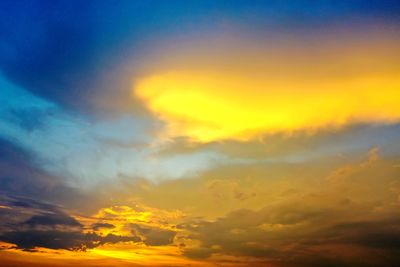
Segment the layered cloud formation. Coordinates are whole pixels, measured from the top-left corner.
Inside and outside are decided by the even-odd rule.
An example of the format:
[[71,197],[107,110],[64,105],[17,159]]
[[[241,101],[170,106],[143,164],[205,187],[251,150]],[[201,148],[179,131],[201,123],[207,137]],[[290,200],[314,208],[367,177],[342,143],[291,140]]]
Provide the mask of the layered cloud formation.
[[33,266],[161,266],[372,267],[396,267],[400,261],[400,107],[399,2],[390,0],[308,1],[87,1],[80,3],[73,1],[0,0],[0,266]]

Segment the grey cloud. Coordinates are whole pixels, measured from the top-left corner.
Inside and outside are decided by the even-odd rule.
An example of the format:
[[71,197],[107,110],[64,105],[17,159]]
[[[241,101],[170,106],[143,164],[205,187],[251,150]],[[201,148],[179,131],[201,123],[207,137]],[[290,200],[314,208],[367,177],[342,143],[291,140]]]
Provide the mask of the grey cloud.
[[[199,221],[182,227],[192,233],[189,237],[200,242],[200,247],[189,247],[183,249],[185,257],[200,259],[208,258],[214,254],[221,254],[246,257],[258,258],[259,262],[253,266],[270,266],[271,262],[278,266],[311,266],[331,266],[338,267],[355,266],[372,267],[397,266],[393,264],[400,259],[399,255],[400,247],[400,231],[399,214],[392,212],[389,217],[359,222],[339,223],[333,219],[331,224],[327,218],[339,217],[343,221],[343,214],[339,211],[332,211],[330,215],[325,213],[299,216],[295,216],[295,220],[287,220],[284,215],[277,218],[271,217],[267,208],[256,211],[242,210],[234,212],[213,222]],[[348,256],[344,251],[356,248],[355,256]]]
[[35,215],[31,217],[31,218],[24,222],[24,224],[31,226],[29,227],[34,227],[42,225],[49,226],[53,226],[60,225],[74,227],[81,227],[82,225],[75,219],[63,213],[59,212],[59,213],[48,214],[42,215]]
[[95,224],[91,224],[93,225],[91,226],[93,230],[97,230],[96,231],[102,228],[104,228],[111,229],[116,227],[112,224],[106,223],[93,223]]
[[94,233],[71,232],[55,231],[47,231],[30,230],[26,231],[14,231],[5,233],[0,236],[0,240],[3,241],[15,244],[18,249],[32,251],[37,247],[41,247],[53,249],[80,250],[84,250],[108,243],[129,242],[129,241],[136,242],[141,240],[137,237],[119,236],[110,234],[106,236],[100,236]]
[[131,224],[132,232],[144,238],[142,240],[144,244],[151,246],[161,246],[168,245],[173,243],[173,240],[176,234],[176,232],[174,231],[147,226],[144,226],[136,224]]

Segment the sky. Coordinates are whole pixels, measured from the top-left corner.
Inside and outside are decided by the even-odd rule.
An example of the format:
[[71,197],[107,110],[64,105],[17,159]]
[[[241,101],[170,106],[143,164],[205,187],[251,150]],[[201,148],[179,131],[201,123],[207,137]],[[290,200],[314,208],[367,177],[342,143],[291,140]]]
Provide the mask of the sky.
[[71,0],[1,0],[0,5],[0,267],[66,266],[77,265],[92,267],[120,266],[283,267],[397,267],[400,260],[400,98],[400,2],[395,0],[271,0],[267,1],[179,0]]

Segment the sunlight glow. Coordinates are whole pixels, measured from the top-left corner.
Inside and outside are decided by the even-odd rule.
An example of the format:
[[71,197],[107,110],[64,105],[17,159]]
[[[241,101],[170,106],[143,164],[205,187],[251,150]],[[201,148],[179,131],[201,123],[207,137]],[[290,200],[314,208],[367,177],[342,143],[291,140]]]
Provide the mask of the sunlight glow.
[[313,80],[297,79],[278,79],[274,77],[245,74],[243,76],[229,75],[225,73],[189,72],[168,72],[143,78],[136,83],[135,94],[146,103],[147,107],[168,125],[167,136],[185,136],[197,141],[204,142],[227,139],[248,140],[262,134],[282,132],[289,133],[300,130],[306,130],[311,131],[326,127],[339,127],[352,123],[388,123],[400,120],[400,76],[395,75],[356,77],[349,79],[317,79]]

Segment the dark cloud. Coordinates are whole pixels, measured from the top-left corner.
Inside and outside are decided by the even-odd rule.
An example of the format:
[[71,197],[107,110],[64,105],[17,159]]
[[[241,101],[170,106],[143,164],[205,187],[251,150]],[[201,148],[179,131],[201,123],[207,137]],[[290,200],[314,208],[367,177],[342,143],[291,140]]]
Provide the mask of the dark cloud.
[[67,215],[60,212],[60,213],[53,214],[39,215],[35,215],[31,217],[31,218],[24,222],[24,224],[31,226],[29,227],[46,226],[60,226],[77,227],[81,227],[82,225],[75,219]]
[[202,248],[191,248],[184,250],[183,255],[190,258],[199,259],[206,259],[210,257],[214,251],[214,250],[210,248],[206,248],[200,247]]
[[400,217],[400,213],[396,213],[397,217],[375,221],[363,221],[347,223],[338,224],[330,229],[331,235],[336,237],[336,242],[353,243],[361,246],[373,248],[395,250],[400,250],[400,224],[398,220]]
[[142,240],[144,244],[151,246],[160,246],[169,245],[173,243],[173,240],[176,234],[176,232],[174,231],[147,226],[144,226],[135,224],[131,224],[132,232],[142,237]]
[[318,255],[295,255],[297,256],[287,258],[280,261],[278,266],[287,267],[387,267],[395,267],[399,258],[395,256],[390,257],[386,257],[384,263],[380,263],[375,261],[372,262],[366,259],[345,259],[337,257],[330,257]]
[[59,206],[54,204],[51,204],[43,201],[36,200],[32,198],[15,195],[13,196],[10,194],[3,194],[0,199],[12,207],[23,208],[28,209],[43,210],[47,212],[56,212],[54,213],[60,212],[59,210]]
[[96,247],[107,243],[130,242],[128,241],[137,242],[141,240],[137,237],[118,236],[110,234],[106,236],[100,236],[94,233],[71,232],[65,231],[47,231],[30,230],[26,231],[14,231],[5,233],[0,236],[0,240],[6,242],[14,244],[20,249],[31,251],[38,247],[53,249],[80,250],[84,250]]
[[102,228],[111,229],[116,227],[112,224],[106,223],[95,223],[91,225],[92,229],[96,231]]
[[[188,247],[183,249],[183,255],[190,258],[201,259],[209,258],[214,254],[221,254],[255,258],[257,263],[251,266],[268,266],[272,263],[281,267],[291,266],[295,267],[306,266],[332,266],[336,267],[357,266],[377,266],[381,267],[388,266],[396,266],[395,262],[400,261],[400,224],[398,220],[400,214],[392,213],[389,219],[350,223],[335,223],[335,219],[330,224],[327,218],[343,218],[343,214],[332,211],[331,215],[322,213],[317,215],[304,214],[293,219],[287,220],[284,215],[274,219],[267,208],[259,211],[253,211],[245,210],[233,212],[226,217],[218,219],[214,222],[198,221],[184,227],[192,233],[190,237],[201,242],[200,247]],[[354,251],[349,254],[345,251]]]
[[63,211],[60,206],[42,202],[36,200],[23,197],[16,197],[14,196],[0,195],[0,204],[2,208],[0,210],[0,218],[2,219],[0,223],[0,228],[4,230],[1,232],[5,232],[16,229],[24,229],[35,230],[44,228],[52,230],[55,230],[60,227],[70,229],[81,229],[82,225],[74,218]]
[[146,245],[153,246],[162,246],[169,245],[173,243],[173,239],[177,232],[165,230],[153,230],[144,236],[146,237],[144,241],[143,241]]

